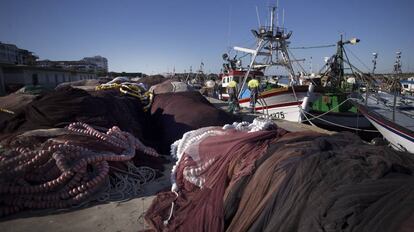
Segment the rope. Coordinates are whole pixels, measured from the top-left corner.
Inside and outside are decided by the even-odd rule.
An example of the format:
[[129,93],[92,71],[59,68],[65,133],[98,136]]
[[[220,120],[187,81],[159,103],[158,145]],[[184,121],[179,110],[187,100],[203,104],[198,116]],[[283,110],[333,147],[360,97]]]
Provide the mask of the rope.
[[288,49],[307,49],[322,48],[335,47],[336,45],[334,44],[330,44],[332,45],[326,45],[314,46],[304,47],[306,46],[298,47],[291,47]]
[[[296,62],[299,67],[301,68],[304,73],[308,73],[306,71],[300,63],[299,61],[297,62]],[[293,59],[293,60],[297,60],[293,53],[289,50],[287,50],[290,55]]]
[[320,115],[310,119],[311,120],[316,118],[316,119],[327,114],[331,112],[343,104],[349,100],[353,99],[354,98],[349,98],[339,104],[328,111]]
[[3,108],[0,108],[0,112],[4,112],[10,114],[16,114],[14,112]]
[[[306,75],[307,73],[305,69],[304,69],[302,65],[298,62],[297,63],[298,65],[302,70]],[[288,53],[290,53],[290,54],[295,61],[296,59],[296,58],[293,53],[289,50],[288,49]],[[312,78],[309,79],[316,87],[317,85]]]
[[101,84],[94,89],[98,91],[103,90],[118,89],[122,94],[131,96],[139,99],[142,103],[147,102],[147,103],[143,108],[144,112],[148,110],[150,107],[152,103],[153,99],[153,93],[149,91],[145,92],[144,91],[143,89],[136,85],[129,83],[124,83],[120,84],[114,83],[110,83],[112,84]]
[[[306,119],[305,121],[307,121],[313,125],[314,125],[311,121],[311,120],[316,119],[323,121],[332,125],[352,130],[370,132],[379,132],[376,130],[368,130],[350,127],[349,127],[335,123],[329,121],[321,118],[323,116],[331,112],[346,102],[350,100],[355,100],[355,98],[349,98],[347,99],[336,106],[328,111],[324,113],[317,116],[305,111],[300,107],[299,106],[301,113],[303,113]],[[312,116],[311,118],[307,118],[306,114]]]
[[298,106],[302,115],[307,119],[304,121],[308,121],[312,126],[318,127],[309,119],[308,119],[307,115],[306,115],[304,110],[303,110],[301,106]]
[[327,120],[321,118],[317,116],[310,114],[312,113],[306,112],[305,111],[303,112],[313,117],[313,119],[317,119],[332,125],[344,128],[351,130],[367,132],[378,133],[378,131],[376,130],[370,130],[355,128],[346,126],[331,122]]
[[367,70],[370,70],[370,68],[357,56],[355,54],[351,49],[347,48],[344,47],[344,49],[350,52],[352,56],[358,60]]
[[156,176],[156,173],[154,169],[147,167],[136,167],[132,162],[127,162],[127,171],[117,168],[113,166],[110,166],[111,169],[116,170],[110,177],[107,181],[106,185],[102,193],[97,196],[95,200],[99,202],[107,202],[122,201],[130,199],[137,196],[141,194],[143,189],[143,186],[154,180]]
[[[171,207],[170,213],[168,218],[167,219],[163,221],[164,225],[166,225],[170,222],[169,221],[172,217],[173,211],[175,204],[175,200],[170,204],[172,204]],[[178,193],[175,191],[172,192],[175,193],[177,198],[178,198]]]
[[296,102],[298,102],[298,100],[294,87],[294,85],[291,86],[292,90],[292,91],[294,95]]

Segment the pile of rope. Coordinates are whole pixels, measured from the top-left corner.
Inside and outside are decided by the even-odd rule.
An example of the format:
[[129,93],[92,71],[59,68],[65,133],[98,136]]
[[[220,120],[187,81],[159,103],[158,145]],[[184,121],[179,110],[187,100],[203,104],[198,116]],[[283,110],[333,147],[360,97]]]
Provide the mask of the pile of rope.
[[152,182],[156,176],[156,172],[154,169],[145,166],[137,167],[131,162],[126,162],[127,170],[123,170],[110,165],[110,168],[115,171],[110,176],[104,186],[104,190],[99,194],[97,195],[96,200],[100,202],[107,202],[122,201],[127,200],[140,195],[143,193],[143,186],[148,183]]
[[[151,156],[159,156],[154,149],[147,147],[130,133],[121,131],[118,127],[113,127],[105,133],[98,131],[84,123],[72,123],[66,128],[67,132],[66,136],[51,138],[40,144],[33,144],[17,145],[0,150],[0,217],[15,213],[24,209],[67,208],[81,203],[90,200],[92,196],[100,190],[106,190],[109,195],[106,200],[114,198],[110,187],[108,191],[109,166],[108,161],[126,162],[131,160],[135,155],[136,150]],[[129,164],[127,174],[141,177],[132,180],[115,174],[110,183],[116,185],[116,178],[121,178],[125,181],[133,183],[128,185],[143,184],[153,179],[155,175],[153,170],[138,170]],[[135,194],[140,190],[132,188],[132,193]],[[95,149],[97,147],[102,149]]]
[[147,111],[150,107],[153,99],[153,95],[151,91],[145,91],[145,89],[137,84],[131,83],[105,83],[107,84],[102,84],[98,86],[94,89],[98,91],[101,90],[109,90],[116,89],[120,91],[121,93],[125,95],[134,97],[139,99],[144,106],[142,110]]

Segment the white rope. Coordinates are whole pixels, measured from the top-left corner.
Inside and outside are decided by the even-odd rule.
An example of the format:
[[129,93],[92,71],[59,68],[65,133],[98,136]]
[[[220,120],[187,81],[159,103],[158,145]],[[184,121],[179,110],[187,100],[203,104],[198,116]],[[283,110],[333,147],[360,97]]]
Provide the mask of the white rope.
[[307,119],[304,121],[307,121],[313,126],[317,127],[307,116],[305,111],[303,110],[301,106],[298,106],[301,114]]
[[311,113],[303,111],[304,113],[312,116],[312,119],[317,119],[327,123],[333,125],[344,128],[357,131],[374,132],[379,132],[376,130],[370,130],[355,128],[346,126],[331,122],[327,120],[321,118],[317,116],[311,114]]
[[156,176],[155,170],[151,168],[143,166],[141,167],[136,167],[133,163],[129,162],[127,164],[127,171],[111,166],[110,168],[117,171],[112,173],[107,181],[106,185],[103,191],[97,196],[95,200],[99,202],[110,202],[127,200],[142,194],[143,186],[154,180]]
[[[349,100],[353,99],[354,98],[349,98],[339,104],[328,111],[324,113],[317,116],[313,116],[315,117],[309,119],[309,120],[318,119],[318,118],[323,116],[331,112],[336,109],[343,104]],[[309,114],[308,112],[305,113]]]
[[[175,200],[171,203],[171,207],[169,217],[167,219],[163,221],[164,225],[167,225],[172,217],[173,212],[175,204]],[[178,198],[178,193],[175,191],[171,191],[174,193],[175,193],[177,198]]]
[[[350,100],[358,100],[354,98],[347,98],[347,99],[336,106],[328,111],[324,113],[317,116],[305,111],[300,107],[299,106],[301,113],[305,116],[306,120],[304,121],[307,121],[313,125],[315,125],[310,121],[316,119],[317,119],[327,123],[333,125],[344,128],[352,130],[370,132],[379,132],[376,130],[370,130],[355,128],[346,126],[331,122],[327,120],[320,118],[323,116],[331,112],[346,102]],[[306,114],[312,116],[311,118],[307,118]]]
[[232,124],[228,124],[224,125],[222,129],[224,130],[233,129],[240,131],[247,131],[248,133],[266,130],[271,127],[277,125],[268,117],[258,117],[254,119],[252,123],[246,122],[235,122]]

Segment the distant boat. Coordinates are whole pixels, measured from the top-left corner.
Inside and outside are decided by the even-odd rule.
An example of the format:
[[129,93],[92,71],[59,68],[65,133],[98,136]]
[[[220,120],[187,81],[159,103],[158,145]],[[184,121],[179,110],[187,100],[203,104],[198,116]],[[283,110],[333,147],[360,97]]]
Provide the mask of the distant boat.
[[414,91],[414,77],[411,77],[406,80],[404,80],[400,81],[400,82],[402,86],[402,93],[405,94],[409,95],[413,95]]

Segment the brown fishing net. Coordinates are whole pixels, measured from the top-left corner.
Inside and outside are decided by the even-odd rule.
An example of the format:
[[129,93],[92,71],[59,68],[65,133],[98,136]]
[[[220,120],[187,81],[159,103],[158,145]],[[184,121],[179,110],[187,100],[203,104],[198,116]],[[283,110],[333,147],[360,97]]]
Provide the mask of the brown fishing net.
[[3,136],[13,133],[36,129],[45,129],[50,128],[63,127],[72,122],[84,122],[95,126],[107,128],[114,126],[119,126],[122,130],[133,133],[137,137],[142,138],[142,127],[145,123],[144,113],[140,101],[133,97],[120,96],[119,92],[110,90],[102,91],[96,91],[89,93],[83,90],[68,87],[47,94],[27,104],[22,110],[18,112],[11,118],[5,121],[0,124],[0,131]]
[[203,127],[212,126],[219,126],[236,121],[235,117],[223,111],[216,108],[209,102],[198,92],[181,92],[177,93],[167,93],[156,95],[151,108],[151,130],[148,134],[152,133],[152,140],[159,140],[159,145],[162,149],[163,153],[168,153],[171,144],[182,137],[185,132]]
[[[414,210],[414,159],[411,154],[397,152],[387,147],[377,147],[364,144],[357,136],[347,133],[339,133],[331,136],[308,132],[286,133],[278,130],[251,133],[235,132],[230,135],[209,136],[199,144],[199,161],[195,161],[186,153],[177,166],[177,176],[178,196],[173,192],[159,193],[145,217],[155,231],[401,231],[413,230],[411,220]],[[195,173],[196,178],[204,177],[200,189],[197,180],[191,179],[191,168],[212,158],[216,157],[211,165]]]

